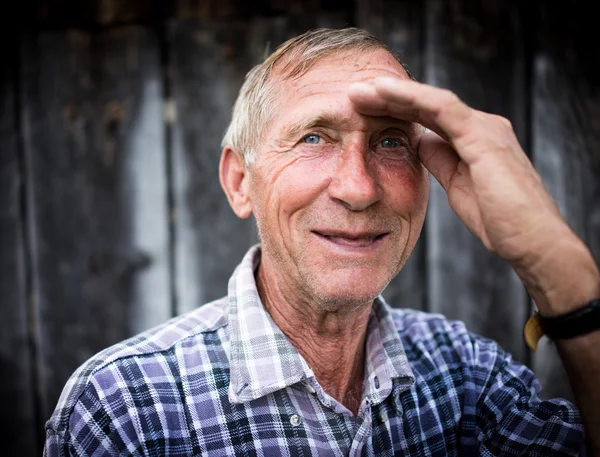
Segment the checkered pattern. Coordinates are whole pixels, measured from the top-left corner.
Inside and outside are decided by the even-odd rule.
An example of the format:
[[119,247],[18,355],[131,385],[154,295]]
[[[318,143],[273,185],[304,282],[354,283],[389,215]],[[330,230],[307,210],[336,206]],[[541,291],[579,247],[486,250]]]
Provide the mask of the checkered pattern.
[[204,455],[213,456],[280,456],[405,455],[418,456],[581,455],[585,437],[577,409],[563,400],[541,401],[538,397],[540,386],[530,370],[512,361],[495,343],[469,333],[461,323],[447,321],[441,316],[406,310],[392,310],[380,299],[376,300],[369,322],[363,400],[357,418],[321,388],[308,365],[270,318],[260,302],[253,275],[260,258],[260,249],[252,247],[230,280],[228,297],[211,303],[102,352],[80,367],[67,383],[54,414],[47,423],[46,456],[97,456],[101,455],[174,456]]

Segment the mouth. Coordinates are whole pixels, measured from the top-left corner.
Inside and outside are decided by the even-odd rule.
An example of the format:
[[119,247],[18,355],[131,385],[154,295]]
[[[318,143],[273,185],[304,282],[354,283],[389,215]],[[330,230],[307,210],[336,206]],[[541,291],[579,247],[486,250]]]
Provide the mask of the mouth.
[[314,234],[327,241],[338,246],[354,248],[371,248],[381,243],[389,234],[389,232],[368,232],[356,233],[337,231],[313,231]]

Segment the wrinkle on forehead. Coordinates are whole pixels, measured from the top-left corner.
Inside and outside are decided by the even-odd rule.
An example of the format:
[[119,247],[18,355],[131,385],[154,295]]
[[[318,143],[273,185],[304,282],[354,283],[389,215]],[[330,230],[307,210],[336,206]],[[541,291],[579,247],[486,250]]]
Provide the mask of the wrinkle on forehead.
[[[302,84],[308,74],[323,71],[323,67],[327,66],[333,62],[338,61],[341,66],[349,62],[353,63],[354,70],[352,73],[361,73],[367,71],[376,71],[391,75],[405,79],[410,79],[408,74],[400,62],[386,50],[381,48],[374,48],[372,49],[345,49],[325,55],[314,62],[303,71],[297,72],[290,75],[289,71],[276,65],[271,73],[270,78],[274,81],[285,84]],[[377,76],[359,78],[362,80],[367,80],[372,79]],[[328,80],[331,82],[339,82],[343,80]],[[390,66],[395,67],[394,71],[390,71]],[[331,72],[331,68],[324,71]]]
[[[281,131],[284,138],[293,138],[316,127],[331,128],[338,130],[342,130],[350,128],[353,120],[335,111],[330,112],[324,111],[313,116],[309,116],[283,126]],[[373,116],[361,114],[360,116],[364,121],[364,126],[367,130],[369,126],[377,126],[380,128],[399,128],[404,131],[409,132],[412,127],[410,122],[398,119],[388,116]]]
[[278,86],[279,96],[289,94],[295,98],[305,98],[342,92],[346,91],[351,83],[358,82],[368,82],[382,76],[392,76],[406,79],[410,78],[400,63],[391,56],[387,51],[377,49],[371,52],[352,53],[348,51],[341,52],[324,57],[309,70],[301,75],[290,78],[281,75]]

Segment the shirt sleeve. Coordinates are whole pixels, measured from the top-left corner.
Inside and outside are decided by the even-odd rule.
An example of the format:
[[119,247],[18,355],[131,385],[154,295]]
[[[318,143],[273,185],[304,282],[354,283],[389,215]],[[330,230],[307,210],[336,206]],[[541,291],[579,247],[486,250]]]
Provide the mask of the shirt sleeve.
[[44,448],[43,457],[67,457],[71,456],[63,436],[55,432],[54,430],[48,429],[46,432],[46,439]]
[[[126,451],[127,447],[123,444],[120,448],[115,444],[115,438],[119,438],[119,431],[116,426],[120,421],[115,421],[114,412],[105,401],[105,395],[99,393],[97,386],[93,383],[89,383],[70,411],[64,414],[66,425],[57,430],[49,423],[46,428],[46,440],[44,450],[44,457],[85,457],[113,455],[120,455],[122,451]],[[126,416],[125,408],[122,415]]]
[[480,370],[486,367],[486,374],[477,377],[481,380],[485,380],[477,402],[476,422],[480,447],[480,455],[512,455],[549,456],[588,455],[586,447],[584,430],[579,412],[573,404],[563,399],[542,400],[539,396],[541,386],[534,374],[525,366],[515,361],[494,342],[481,338],[474,340],[475,360]]

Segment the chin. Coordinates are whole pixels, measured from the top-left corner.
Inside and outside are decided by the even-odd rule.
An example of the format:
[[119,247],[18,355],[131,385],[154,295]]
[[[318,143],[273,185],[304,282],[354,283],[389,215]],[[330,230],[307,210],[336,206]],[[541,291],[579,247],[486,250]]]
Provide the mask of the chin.
[[340,275],[332,274],[327,277],[313,278],[318,281],[311,281],[308,277],[306,282],[312,295],[329,308],[350,307],[357,307],[372,303],[375,298],[384,290],[393,277],[393,275],[383,275],[374,277],[374,275]]
[[329,311],[337,311],[341,309],[352,309],[361,308],[368,305],[370,306],[379,294],[376,294],[371,296],[363,295],[365,296],[351,295],[336,295],[328,294],[328,295],[321,297],[320,301],[322,304],[323,308]]

